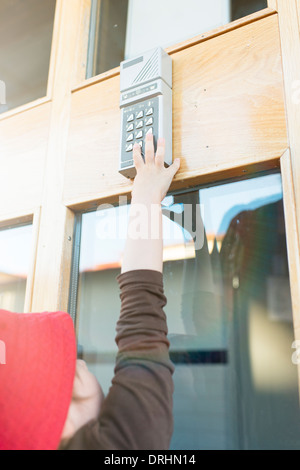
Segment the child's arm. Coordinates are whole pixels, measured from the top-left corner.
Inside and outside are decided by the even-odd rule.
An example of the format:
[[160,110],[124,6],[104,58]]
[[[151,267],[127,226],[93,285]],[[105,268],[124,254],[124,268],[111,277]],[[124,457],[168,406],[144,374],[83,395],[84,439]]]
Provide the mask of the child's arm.
[[[179,162],[174,163],[169,169],[163,168],[165,145],[163,140],[159,141],[157,155],[155,159],[152,136],[147,138],[145,164],[141,156],[139,148],[135,148],[134,153],[137,176],[134,182],[126,248],[121,273],[117,279],[120,286],[121,312],[117,327],[116,341],[118,346],[118,353],[112,386],[102,406],[99,418],[91,421],[77,432],[67,444],[66,449],[93,450],[166,450],[169,446],[173,429],[173,383],[172,376],[174,368],[170,360],[166,318],[163,308],[167,304],[163,289],[162,262],[162,217],[159,205],[167,192],[173,178],[179,167]],[[136,239],[135,225],[139,227],[138,232],[145,231],[143,240]],[[152,236],[147,236],[149,225],[152,225]],[[141,217],[137,225],[135,217]],[[152,205],[155,209],[151,213]]]
[[[146,138],[145,151],[145,164],[142,158],[139,144],[135,145],[133,155],[137,171],[137,175],[134,181],[132,193],[132,201],[130,211],[128,233],[126,247],[122,267],[122,273],[133,270],[140,269],[148,269],[162,272],[163,260],[162,223],[161,203],[167,192],[174,176],[179,169],[180,163],[179,158],[168,168],[164,168],[165,144],[164,139],[159,139],[156,157],[154,155],[153,139],[152,134],[148,134]],[[137,238],[139,234],[144,238]]]

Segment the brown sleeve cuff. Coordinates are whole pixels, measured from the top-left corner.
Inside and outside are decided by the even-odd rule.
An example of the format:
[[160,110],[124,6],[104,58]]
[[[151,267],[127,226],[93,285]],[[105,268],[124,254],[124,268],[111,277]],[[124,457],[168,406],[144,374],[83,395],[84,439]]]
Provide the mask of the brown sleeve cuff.
[[121,290],[127,284],[141,282],[149,283],[154,284],[161,287],[163,286],[163,275],[160,271],[148,270],[134,270],[130,271],[120,274],[115,278],[119,284]]

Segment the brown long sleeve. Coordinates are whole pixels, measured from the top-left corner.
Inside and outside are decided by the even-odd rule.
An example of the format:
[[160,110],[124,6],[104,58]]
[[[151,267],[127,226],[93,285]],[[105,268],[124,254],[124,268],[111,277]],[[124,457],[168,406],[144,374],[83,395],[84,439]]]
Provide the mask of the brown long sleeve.
[[167,339],[167,327],[165,314],[163,309],[166,304],[166,299],[163,289],[163,277],[160,272],[148,270],[135,270],[120,275],[116,278],[120,286],[121,308],[120,318],[117,324],[117,333],[116,340],[118,347],[114,378],[111,387],[102,407],[99,419],[92,421],[78,431],[65,448],[67,450],[165,450],[169,448],[173,427],[172,402],[173,394],[173,385],[172,376],[174,368],[169,358],[169,343]]

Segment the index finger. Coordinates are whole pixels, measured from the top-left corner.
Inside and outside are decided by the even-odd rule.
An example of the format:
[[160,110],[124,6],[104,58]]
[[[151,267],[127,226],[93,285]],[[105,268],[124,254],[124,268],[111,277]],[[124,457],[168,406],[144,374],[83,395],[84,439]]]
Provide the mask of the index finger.
[[165,150],[165,139],[163,138],[159,138],[157,144],[157,149],[155,161],[156,161],[157,165],[161,167],[164,166]]
[[146,133],[145,148],[145,162],[148,163],[154,163],[154,146],[153,137],[152,133],[148,133],[147,135]]
[[133,153],[133,158],[136,169],[137,170],[143,166],[144,164],[143,158],[142,158],[140,145],[137,143],[134,144]]

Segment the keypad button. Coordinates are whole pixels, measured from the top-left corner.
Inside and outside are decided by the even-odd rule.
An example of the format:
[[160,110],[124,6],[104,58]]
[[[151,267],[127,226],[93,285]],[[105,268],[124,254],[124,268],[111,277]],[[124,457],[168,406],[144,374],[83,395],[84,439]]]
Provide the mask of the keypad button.
[[139,129],[143,127],[144,125],[144,121],[142,120],[143,121],[139,121],[136,126],[136,129]]
[[132,123],[128,125],[126,129],[127,132],[130,132],[134,130],[134,124]]
[[148,129],[146,133],[146,135],[151,134],[153,134],[153,128],[152,127]]
[[153,107],[149,108],[147,112],[146,111],[146,116],[149,116],[153,114],[153,108],[151,108]]
[[126,140],[126,142],[131,142],[132,141],[134,137],[133,133],[129,134]]
[[153,124],[153,118],[152,117],[150,118],[146,121],[146,126],[154,125]]
[[129,152],[133,150],[133,144],[130,144],[126,146],[126,152]]
[[136,119],[140,119],[143,118],[144,114],[143,110],[142,110],[136,113]]
[[136,139],[141,139],[143,136],[143,131],[140,131],[136,133]]
[[134,114],[130,114],[128,118],[127,117],[127,122],[132,122],[134,119]]

